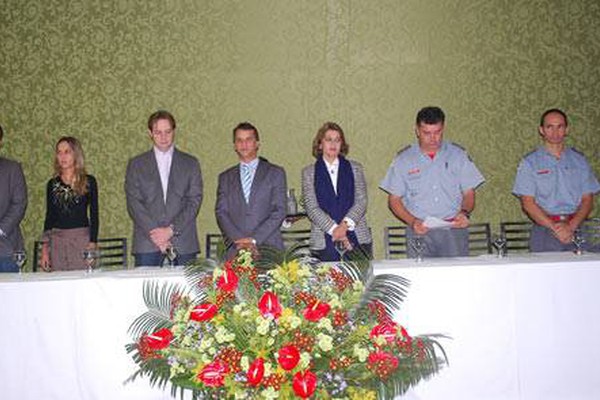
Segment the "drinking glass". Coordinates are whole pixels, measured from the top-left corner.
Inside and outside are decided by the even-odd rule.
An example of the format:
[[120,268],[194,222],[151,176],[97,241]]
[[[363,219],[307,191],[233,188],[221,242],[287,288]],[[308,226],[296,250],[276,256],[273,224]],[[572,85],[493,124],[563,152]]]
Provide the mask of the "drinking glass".
[[337,240],[335,241],[334,242],[334,246],[339,255],[340,259],[340,262],[343,261],[344,254],[345,254],[347,250],[346,246],[345,241],[341,240]]
[[22,274],[27,257],[26,256],[26,252],[22,250],[18,251],[15,251],[13,255],[13,259],[19,269],[19,274]]
[[423,260],[423,253],[425,249],[425,243],[422,237],[420,236],[414,236],[410,241],[410,246],[412,247],[415,252],[415,258],[416,262],[422,262]]
[[497,257],[500,258],[504,257],[505,253],[505,250],[507,242],[506,237],[502,235],[498,235],[497,237],[496,235],[492,243],[497,252]]
[[90,249],[85,249],[83,252],[83,257],[84,261],[87,266],[87,273],[92,273],[95,267],[96,261],[98,255],[97,251]]
[[583,253],[583,246],[586,241],[582,233],[579,229],[576,229],[573,235],[572,241],[575,246],[575,250],[574,251],[576,255],[582,255]]

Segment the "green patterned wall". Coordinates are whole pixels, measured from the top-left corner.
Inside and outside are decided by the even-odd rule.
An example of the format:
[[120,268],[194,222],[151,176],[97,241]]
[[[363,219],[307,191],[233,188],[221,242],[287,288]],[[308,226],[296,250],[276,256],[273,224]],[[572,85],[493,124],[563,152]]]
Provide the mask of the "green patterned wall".
[[585,152],[600,175],[600,110],[598,106],[600,50],[600,4],[595,0],[558,1],[524,0],[419,1],[415,0],[360,1],[354,0],[303,1],[281,0],[211,1],[190,0],[136,1],[2,0],[0,11],[0,121],[7,132],[2,153],[23,162],[31,198],[24,225],[29,247],[42,230],[45,183],[51,173],[53,146],[58,137],[69,133],[82,139],[90,172],[98,177],[101,203],[101,236],[130,235],[131,225],[125,207],[123,183],[127,159],[151,147],[145,135],[145,120],[157,107],[171,110],[178,119],[178,147],[199,157],[205,179],[205,198],[198,220],[200,235],[216,230],[214,210],[217,173],[237,161],[231,143],[231,128],[240,120],[250,120],[261,129],[262,155],[286,168],[290,187],[300,188],[300,169],[311,161],[311,139],[322,121],[338,121],[346,131],[351,145],[350,156],[365,164],[370,196],[369,218],[376,238],[376,255],[382,255],[382,227],[395,221],[387,209],[386,196],[377,187],[396,151],[413,141],[413,122],[416,111],[424,105],[440,105],[448,114],[446,137],[465,146],[488,180],[479,191],[475,220],[497,223],[501,220],[522,218],[518,203],[509,193],[519,158],[537,144],[537,120],[544,109],[557,106],[566,109],[572,120],[570,143]]

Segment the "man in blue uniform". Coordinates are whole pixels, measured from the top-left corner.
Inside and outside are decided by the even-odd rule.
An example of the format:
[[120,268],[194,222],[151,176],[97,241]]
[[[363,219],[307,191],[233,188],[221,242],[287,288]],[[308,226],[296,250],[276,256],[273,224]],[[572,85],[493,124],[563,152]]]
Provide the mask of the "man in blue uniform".
[[574,232],[592,211],[594,194],[600,191],[600,185],[584,155],[576,150],[565,145],[565,139],[568,134],[568,120],[566,114],[558,109],[550,109],[543,113],[540,121],[539,132],[544,142],[542,146],[525,156],[519,165],[512,193],[519,197],[524,211],[534,222],[530,238],[530,250],[534,252],[553,251],[568,251],[574,248],[572,241]]
[[469,217],[475,206],[475,189],[484,182],[484,178],[464,149],[457,145],[443,140],[445,117],[444,113],[439,107],[425,107],[418,112],[416,120],[416,134],[418,142],[400,151],[392,163],[379,187],[388,193],[388,204],[393,214],[407,225],[407,236],[409,245],[407,251],[409,257],[415,257],[414,248],[410,245],[415,235],[422,236],[425,246],[423,255],[429,257],[448,257],[468,255],[468,233]]

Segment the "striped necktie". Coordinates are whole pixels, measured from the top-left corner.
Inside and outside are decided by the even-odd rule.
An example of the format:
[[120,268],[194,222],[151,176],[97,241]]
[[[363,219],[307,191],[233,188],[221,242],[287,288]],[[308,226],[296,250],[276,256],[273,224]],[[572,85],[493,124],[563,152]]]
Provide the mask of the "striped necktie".
[[250,190],[252,182],[252,175],[250,166],[245,164],[241,164],[242,170],[242,185],[243,193],[247,204],[249,202]]

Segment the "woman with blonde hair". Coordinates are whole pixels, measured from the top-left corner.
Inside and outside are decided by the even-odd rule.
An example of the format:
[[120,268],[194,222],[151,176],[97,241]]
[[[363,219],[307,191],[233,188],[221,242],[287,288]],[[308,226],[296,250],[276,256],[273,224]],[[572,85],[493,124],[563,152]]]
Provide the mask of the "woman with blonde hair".
[[71,270],[87,268],[83,256],[84,249],[96,249],[99,228],[98,209],[98,195],[96,178],[86,173],[83,150],[79,141],[75,137],[65,136],[59,139],[55,147],[54,170],[54,177],[48,181],[46,195],[46,216],[44,224],[43,244],[40,265],[45,271],[56,270]]
[[312,152],[316,162],[305,167],[302,172],[302,190],[304,201],[304,207],[311,222],[310,250],[321,261],[335,261],[341,259],[341,251],[360,251],[370,258],[372,254],[372,237],[366,220],[367,200],[367,188],[362,165],[355,161],[346,159],[349,147],[342,129],[337,123],[326,122],[318,131],[313,141]]

